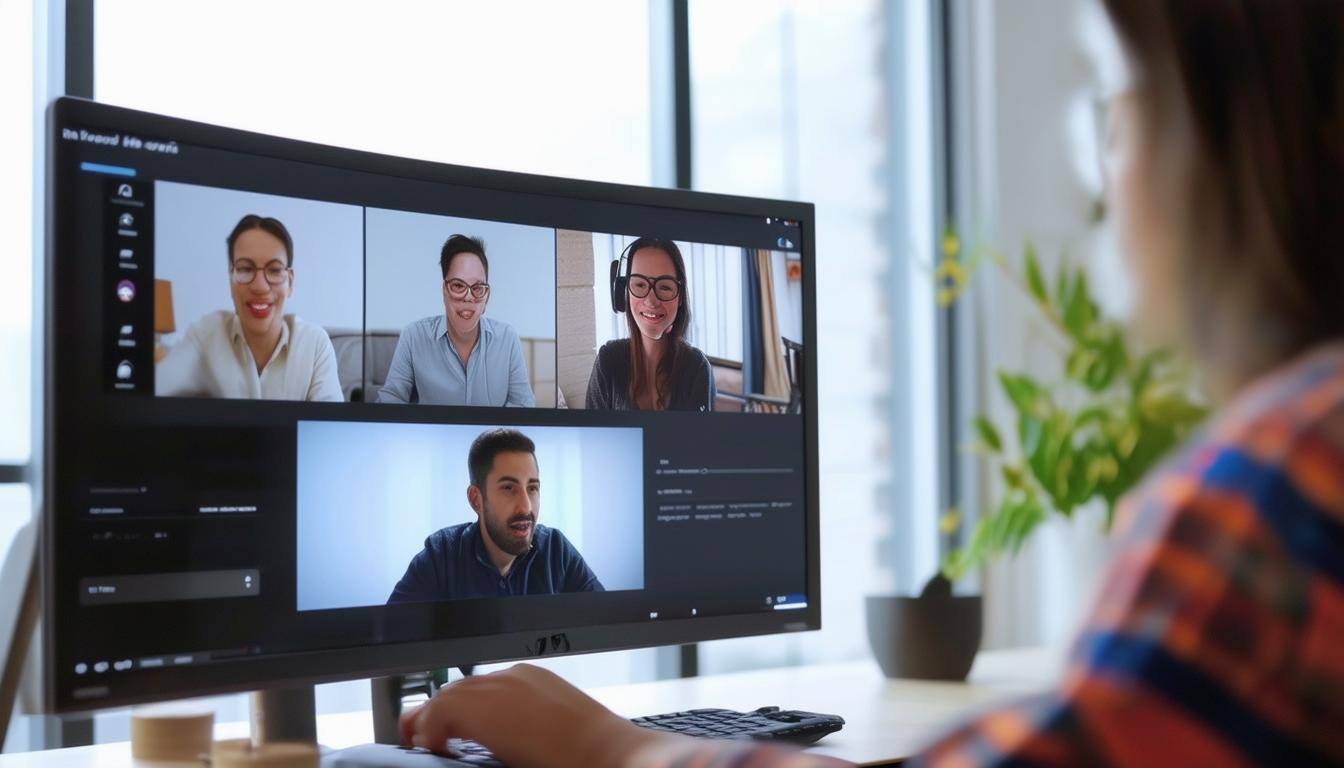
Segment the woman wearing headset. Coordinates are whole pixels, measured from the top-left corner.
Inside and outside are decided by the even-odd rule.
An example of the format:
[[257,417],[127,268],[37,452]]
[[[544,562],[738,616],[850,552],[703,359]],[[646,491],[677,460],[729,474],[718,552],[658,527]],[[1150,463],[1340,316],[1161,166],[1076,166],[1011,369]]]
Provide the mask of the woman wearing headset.
[[681,252],[673,241],[643,236],[627,246],[628,260],[620,260],[612,281],[614,310],[625,312],[630,338],[611,340],[599,349],[589,378],[585,407],[589,409],[711,411],[715,396],[712,368],[705,354],[684,340],[691,316],[686,294],[686,272]]

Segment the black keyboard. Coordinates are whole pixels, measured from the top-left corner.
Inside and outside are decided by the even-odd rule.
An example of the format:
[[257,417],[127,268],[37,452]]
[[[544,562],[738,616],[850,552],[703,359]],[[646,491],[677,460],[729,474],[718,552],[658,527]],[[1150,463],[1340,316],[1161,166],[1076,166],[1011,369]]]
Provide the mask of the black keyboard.
[[[643,728],[705,738],[779,741],[800,745],[812,744],[827,734],[840,730],[844,724],[842,717],[798,711],[782,711],[777,707],[765,707],[749,712],[740,712],[723,709],[701,709],[636,718],[631,721]],[[449,742],[450,754],[461,763],[496,768],[503,768],[503,764],[494,758],[487,748],[474,741],[454,739]]]
[[840,730],[845,721],[837,716],[798,711],[782,711],[777,707],[764,707],[751,712],[740,712],[723,709],[700,709],[632,719],[636,725],[653,730],[681,733],[685,735],[708,738],[772,740],[802,745],[811,744],[828,734]]

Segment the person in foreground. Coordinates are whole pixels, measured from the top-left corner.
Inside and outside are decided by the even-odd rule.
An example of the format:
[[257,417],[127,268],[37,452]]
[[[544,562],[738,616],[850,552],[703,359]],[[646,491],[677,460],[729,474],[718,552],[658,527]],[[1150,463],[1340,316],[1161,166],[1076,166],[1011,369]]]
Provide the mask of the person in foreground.
[[[1130,64],[1132,81],[1113,106],[1108,150],[1111,208],[1139,290],[1141,316],[1198,357],[1218,410],[1205,430],[1124,501],[1121,540],[1092,613],[1074,643],[1064,680],[1055,691],[966,724],[927,748],[916,765],[1096,765],[1171,766],[1344,764],[1344,305],[1344,2],[1105,0]],[[437,749],[447,737],[476,738],[513,766],[833,765],[808,755],[642,733],[547,672],[519,666],[499,674],[454,684],[401,721],[405,739]],[[518,739],[518,722],[536,724]]]
[[278,219],[250,214],[243,216],[226,239],[233,310],[210,312],[195,322],[155,368],[156,395],[249,399],[343,401],[334,349],[325,330],[284,313],[284,304],[294,291],[293,242],[288,230]]
[[417,320],[405,327],[400,336],[377,402],[485,406],[535,407],[521,341],[512,325],[484,316],[490,298],[489,264],[482,240],[456,233],[446,240],[440,251],[444,313]]
[[624,306],[629,338],[609,341],[598,350],[590,376],[585,403],[587,409],[624,410],[674,410],[711,411],[715,397],[712,367],[703,352],[684,341],[690,320],[690,306],[685,294],[686,274],[683,257],[674,241],[642,236],[628,247],[630,258]]
[[513,429],[497,429],[484,432],[473,441],[468,457],[470,484],[465,495],[478,520],[444,528],[427,537],[423,550],[415,555],[390,597],[388,603],[453,600],[486,597],[602,591],[604,587],[576,549],[560,531],[537,524],[540,504],[540,481],[533,440]]

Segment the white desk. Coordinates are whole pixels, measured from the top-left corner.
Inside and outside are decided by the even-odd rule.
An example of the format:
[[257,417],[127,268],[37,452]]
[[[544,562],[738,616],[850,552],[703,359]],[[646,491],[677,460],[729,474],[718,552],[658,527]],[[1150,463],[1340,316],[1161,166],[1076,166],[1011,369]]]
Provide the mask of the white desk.
[[[748,710],[767,705],[837,714],[848,721],[844,729],[823,739],[816,751],[864,765],[879,765],[903,760],[943,731],[980,710],[1050,687],[1060,676],[1064,653],[1053,648],[981,652],[966,684],[886,679],[871,661],[766,670],[591,689],[589,693],[617,713],[629,717],[706,707]],[[0,768],[64,768],[68,765],[95,768],[130,768],[138,764],[130,757],[129,742],[0,756]],[[340,748],[372,742],[372,722],[367,711],[319,716],[318,739],[325,747]],[[216,738],[246,737],[246,723],[229,723],[216,726]],[[156,768],[171,764],[155,763]]]

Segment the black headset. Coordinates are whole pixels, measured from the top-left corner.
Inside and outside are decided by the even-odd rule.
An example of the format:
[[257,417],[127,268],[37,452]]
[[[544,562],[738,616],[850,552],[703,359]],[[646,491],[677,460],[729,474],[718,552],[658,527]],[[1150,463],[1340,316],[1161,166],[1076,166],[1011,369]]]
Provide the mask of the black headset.
[[628,302],[628,285],[632,268],[633,252],[636,248],[656,247],[670,254],[679,253],[679,249],[669,240],[655,236],[640,236],[625,247],[617,258],[610,263],[610,277],[611,304],[613,312],[620,314],[627,312]]

